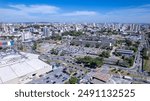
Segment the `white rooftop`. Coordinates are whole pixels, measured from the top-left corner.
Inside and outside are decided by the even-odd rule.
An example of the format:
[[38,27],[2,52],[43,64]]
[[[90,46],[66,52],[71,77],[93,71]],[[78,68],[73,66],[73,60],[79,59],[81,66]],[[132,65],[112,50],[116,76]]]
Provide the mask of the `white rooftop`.
[[1,68],[0,69],[0,77],[3,83],[4,82],[5,82],[15,78],[17,78],[17,76],[12,69],[8,66],[5,67]]
[[[34,54],[26,53],[21,53],[23,54],[28,58],[18,58],[18,55],[16,55],[16,58],[14,55],[10,56],[12,55],[8,55],[8,57],[6,56],[5,58],[1,59],[0,60],[1,61],[5,62],[5,64],[1,63],[0,66],[0,83],[4,83],[8,81],[19,77],[24,76],[30,73],[34,72],[43,68],[49,67],[47,68],[51,68],[53,67],[49,65],[42,61],[38,59],[38,55]],[[11,63],[8,63],[9,62]]]

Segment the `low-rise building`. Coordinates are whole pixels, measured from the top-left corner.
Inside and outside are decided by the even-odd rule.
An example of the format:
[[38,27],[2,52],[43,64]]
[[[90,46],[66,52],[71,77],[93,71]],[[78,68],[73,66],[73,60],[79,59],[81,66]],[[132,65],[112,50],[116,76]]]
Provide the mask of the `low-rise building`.
[[119,49],[116,49],[116,52],[121,54],[124,55],[134,55],[134,51],[132,50]]
[[111,80],[111,75],[109,74],[105,74],[100,71],[96,71],[98,72],[94,73],[90,82],[93,84],[99,84],[100,82],[100,84],[109,82],[110,78]]

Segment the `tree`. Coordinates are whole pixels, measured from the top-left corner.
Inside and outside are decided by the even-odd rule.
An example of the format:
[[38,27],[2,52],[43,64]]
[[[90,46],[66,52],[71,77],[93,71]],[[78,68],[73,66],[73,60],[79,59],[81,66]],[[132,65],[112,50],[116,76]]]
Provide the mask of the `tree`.
[[128,40],[126,40],[126,44],[127,46],[131,46],[132,45],[132,41]]
[[125,56],[120,57],[124,60],[125,58]]
[[127,66],[132,66],[134,62],[134,57],[129,57],[131,58],[125,58],[124,60]]
[[75,45],[75,42],[71,42],[70,45],[73,46]]
[[32,50],[36,50],[37,46],[37,43],[35,42],[32,47]]
[[95,68],[99,65],[94,61],[90,62],[90,68]]
[[97,43],[96,42],[95,48],[99,48],[101,46]]
[[54,40],[61,40],[63,38],[61,36],[57,35],[56,36],[52,36],[51,39]]
[[110,57],[110,53],[107,51],[103,51],[99,56],[101,57],[108,58]]
[[121,56],[121,53],[117,52],[113,52],[114,55],[117,56]]
[[61,52],[60,56],[64,56],[65,54],[65,52]]
[[137,47],[136,47],[132,46],[134,47],[129,48],[135,52],[137,52],[138,48],[137,50]]
[[130,75],[130,73],[127,73],[127,75]]
[[94,60],[99,68],[100,67],[103,65],[103,58],[98,57],[94,59]]
[[76,77],[71,77],[69,80],[69,84],[76,84],[78,80]]
[[79,36],[83,34],[83,32],[79,31],[68,31],[61,34],[64,36],[68,35],[73,36]]
[[85,56],[84,58],[77,58],[76,61],[78,63],[82,63],[86,66],[91,67],[89,68],[94,68],[101,67],[103,64],[103,59],[99,57],[95,58],[93,58],[89,56]]
[[132,66],[134,62],[134,59],[133,58],[129,58],[128,62],[130,66]]
[[86,47],[90,47],[90,44],[87,43],[85,46]]
[[53,48],[51,51],[51,54],[58,55],[58,51],[57,50]]
[[118,60],[116,63],[116,65],[119,65],[120,61]]

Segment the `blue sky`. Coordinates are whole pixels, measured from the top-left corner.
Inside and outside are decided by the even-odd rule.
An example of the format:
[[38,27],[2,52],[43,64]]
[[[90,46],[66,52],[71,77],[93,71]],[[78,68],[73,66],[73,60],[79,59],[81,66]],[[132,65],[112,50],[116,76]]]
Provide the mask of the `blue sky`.
[[0,0],[0,21],[5,22],[33,22],[37,21],[56,22],[113,22],[134,23],[150,23],[150,0]]

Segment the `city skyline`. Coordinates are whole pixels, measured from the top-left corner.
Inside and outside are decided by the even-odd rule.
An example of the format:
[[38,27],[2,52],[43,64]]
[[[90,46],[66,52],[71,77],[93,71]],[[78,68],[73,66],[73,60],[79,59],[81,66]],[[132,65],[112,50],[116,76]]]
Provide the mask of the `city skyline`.
[[2,0],[0,4],[0,14],[1,12],[0,18],[0,22],[95,22],[99,23],[107,22],[111,22],[132,23],[150,23],[150,1],[148,0],[131,0],[133,1],[126,0],[125,2],[118,0],[115,2],[111,0],[100,1],[100,0],[89,0],[84,1],[84,0],[82,2],[78,0],[70,0],[72,1],[66,0],[61,1],[59,0],[52,1],[44,0],[45,1],[40,0],[32,1],[27,0],[23,1],[19,0],[12,1],[14,0]]

